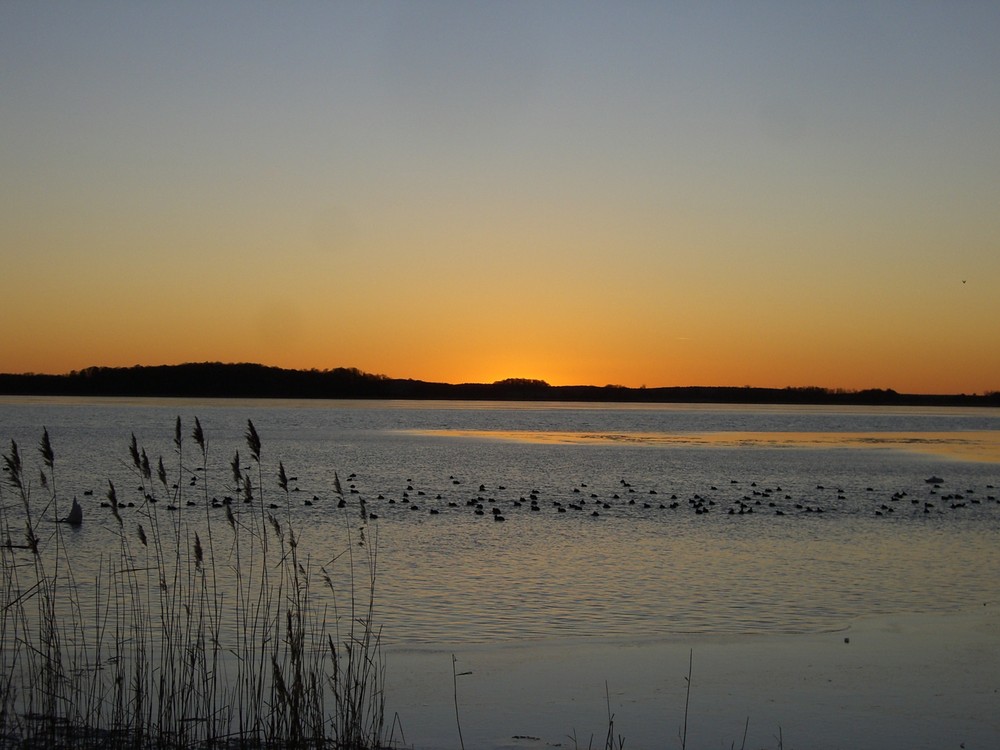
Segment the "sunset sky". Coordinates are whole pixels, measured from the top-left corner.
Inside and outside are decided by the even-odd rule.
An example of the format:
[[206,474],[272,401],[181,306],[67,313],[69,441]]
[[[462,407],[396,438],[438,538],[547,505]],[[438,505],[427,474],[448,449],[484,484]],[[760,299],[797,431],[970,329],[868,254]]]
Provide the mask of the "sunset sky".
[[0,372],[66,372],[87,367],[210,361],[253,362],[292,368],[356,367],[372,373],[458,383],[526,376],[558,384],[817,386],[948,393],[1000,391],[1000,3],[994,2],[207,2],[62,2],[3,0],[0,20]]

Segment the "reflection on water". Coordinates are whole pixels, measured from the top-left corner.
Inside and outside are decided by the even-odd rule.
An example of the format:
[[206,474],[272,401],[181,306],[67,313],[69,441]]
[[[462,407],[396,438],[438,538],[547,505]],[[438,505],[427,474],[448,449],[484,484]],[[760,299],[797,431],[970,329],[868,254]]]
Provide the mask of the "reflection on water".
[[400,560],[379,586],[392,611],[383,614],[404,624],[405,641],[425,643],[498,642],[528,638],[581,637],[653,639],[682,633],[723,634],[815,632],[842,628],[855,615],[915,611],[947,611],[998,597],[988,569],[999,561],[994,529],[982,534],[943,527],[880,528],[867,522],[829,521],[818,517],[777,526],[772,517],[763,517],[739,526],[624,523],[501,526],[463,524],[460,537],[427,523],[405,531],[405,540],[382,532],[383,561]]
[[[276,402],[6,401],[0,402],[0,427],[19,442],[28,463],[34,460],[42,423],[50,428],[61,496],[77,496],[85,508],[85,526],[66,536],[77,582],[95,579],[101,550],[116,549],[117,525],[101,502],[109,478],[119,489],[125,526],[132,533],[144,519],[141,496],[126,463],[131,432],[154,461],[162,455],[186,502],[153,508],[161,522],[203,533],[210,522],[225,539],[225,510],[210,503],[231,493],[228,462],[237,450],[246,456],[243,434],[249,416],[263,439],[262,474],[269,498],[280,498],[276,478],[279,459],[293,477],[286,518],[300,530],[299,544],[314,566],[328,566],[343,586],[349,585],[342,552],[356,544],[362,499],[369,514],[368,533],[379,552],[376,615],[386,643],[420,648],[552,638],[654,639],[680,633],[814,632],[838,629],[854,616],[879,613],[951,611],[1000,599],[995,572],[1000,565],[999,414],[996,410],[904,410],[566,406]],[[185,436],[198,415],[208,436],[209,468],[203,473],[192,467],[193,448],[178,461],[172,442],[174,419],[180,412]],[[345,490],[344,508],[335,493],[335,471]],[[934,474],[945,480],[938,488],[924,481]]]
[[1000,463],[1000,431],[871,433],[833,432],[775,432],[727,431],[684,434],[662,433],[637,433],[474,430],[418,430],[413,434],[504,440],[527,443],[588,444],[622,444],[656,447],[686,447],[693,446],[743,448],[768,447],[803,448],[876,448],[925,452],[944,457]]

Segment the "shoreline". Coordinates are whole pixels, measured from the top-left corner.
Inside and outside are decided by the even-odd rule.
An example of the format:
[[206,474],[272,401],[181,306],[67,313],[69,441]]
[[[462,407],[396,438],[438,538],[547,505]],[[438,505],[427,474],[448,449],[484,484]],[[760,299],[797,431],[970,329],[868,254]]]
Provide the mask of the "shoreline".
[[[656,642],[610,641],[552,642],[455,648],[460,723],[465,747],[493,750],[604,746],[607,735],[609,707],[614,719],[614,734],[635,750],[678,746],[683,723],[689,658],[692,666],[687,742],[694,747],[741,747],[745,731],[747,748],[778,748],[805,748],[820,750],[844,748],[992,748],[1000,745],[1000,608],[993,602],[967,611],[945,615],[905,614],[862,618],[837,631],[796,635],[678,636]],[[407,747],[423,750],[457,750],[460,746],[456,721],[452,650],[444,649],[387,649],[387,727],[398,712]]]
[[757,404],[788,405],[955,406],[1000,407],[1000,392],[938,394],[922,393],[902,393],[886,388],[847,389],[812,386],[685,386],[553,385],[538,379],[510,378],[489,383],[449,383],[390,377],[342,367],[327,370],[294,370],[252,363],[188,362],[183,364],[122,367],[91,367],[63,374],[0,373],[0,394],[64,396],[161,397],[405,399],[570,402]]

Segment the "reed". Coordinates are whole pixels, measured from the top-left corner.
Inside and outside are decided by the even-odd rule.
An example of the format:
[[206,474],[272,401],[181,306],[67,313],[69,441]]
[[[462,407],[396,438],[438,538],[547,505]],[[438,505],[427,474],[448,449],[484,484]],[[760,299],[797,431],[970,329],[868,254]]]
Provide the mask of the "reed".
[[[77,582],[60,512],[56,456],[46,429],[39,445],[40,465],[36,489],[16,441],[3,456],[4,481],[0,493],[0,597],[0,748],[64,747],[145,750],[152,748],[326,748],[364,750],[384,747],[384,666],[379,629],[373,623],[378,544],[361,503],[361,525],[345,514],[346,544],[333,558],[316,560],[300,545],[284,463],[267,470],[261,439],[250,420],[244,436],[252,465],[245,469],[237,452],[229,463],[226,501],[218,502],[210,492],[216,470],[207,435],[196,418],[188,440],[179,417],[174,424],[173,456],[152,461],[133,434],[127,452],[143,500],[127,514],[110,480],[106,498],[115,547],[101,556],[93,582]],[[190,505],[203,505],[205,513],[179,512]],[[343,495],[337,477],[333,493]]]

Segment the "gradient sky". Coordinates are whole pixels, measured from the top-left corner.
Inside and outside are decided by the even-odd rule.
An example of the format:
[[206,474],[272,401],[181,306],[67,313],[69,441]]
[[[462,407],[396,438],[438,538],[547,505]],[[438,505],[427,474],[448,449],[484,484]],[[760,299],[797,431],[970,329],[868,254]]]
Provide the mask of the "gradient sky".
[[1000,389],[1000,2],[223,2],[63,2],[4,0],[0,8],[0,372],[63,372],[93,366],[247,361],[296,368],[352,367],[393,376],[465,383],[526,376],[559,384],[816,386],[977,393]]

